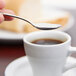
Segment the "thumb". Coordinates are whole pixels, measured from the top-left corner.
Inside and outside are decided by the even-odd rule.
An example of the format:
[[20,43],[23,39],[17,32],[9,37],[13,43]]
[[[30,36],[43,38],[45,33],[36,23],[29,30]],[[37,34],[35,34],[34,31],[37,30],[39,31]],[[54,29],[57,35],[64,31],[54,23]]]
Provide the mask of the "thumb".
[[2,14],[0,14],[0,22],[1,24],[4,20],[4,18]]
[[[12,14],[13,14],[15,13],[11,10],[6,9],[2,9],[1,12]],[[6,21],[10,21],[14,19],[15,18],[11,17],[4,15],[4,20]]]

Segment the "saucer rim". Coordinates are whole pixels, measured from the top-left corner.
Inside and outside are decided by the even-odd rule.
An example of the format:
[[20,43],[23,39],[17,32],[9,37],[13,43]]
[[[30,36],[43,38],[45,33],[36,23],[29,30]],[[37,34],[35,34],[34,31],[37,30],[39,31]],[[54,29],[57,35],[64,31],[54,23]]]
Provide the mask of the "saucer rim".
[[[21,64],[25,62],[29,62],[28,61],[28,60],[27,56],[24,56],[20,57],[14,60],[10,63],[8,64],[5,70],[4,75],[5,76],[14,76],[10,74],[9,75],[9,71],[11,74],[11,71],[14,72],[11,70],[8,70],[15,64],[17,64],[15,68]],[[74,57],[70,57],[69,55],[69,58],[72,58],[76,60]],[[26,63],[26,64],[27,64],[28,63]],[[14,67],[13,68],[14,70]],[[12,74],[13,74],[13,73],[12,72]]]
[[11,70],[8,70],[15,64],[17,64],[16,67],[25,62],[29,60],[28,59],[27,56],[24,56],[20,57],[14,60],[10,63],[8,64],[5,70],[4,75],[5,76],[10,76],[12,75],[8,74]]

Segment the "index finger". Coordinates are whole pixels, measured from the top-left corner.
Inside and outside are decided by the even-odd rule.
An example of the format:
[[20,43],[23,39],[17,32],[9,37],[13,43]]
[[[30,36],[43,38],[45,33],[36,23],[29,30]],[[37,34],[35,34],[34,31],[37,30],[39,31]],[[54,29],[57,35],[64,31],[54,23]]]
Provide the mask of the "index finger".
[[4,0],[0,0],[0,9],[3,9],[5,6],[5,1]]

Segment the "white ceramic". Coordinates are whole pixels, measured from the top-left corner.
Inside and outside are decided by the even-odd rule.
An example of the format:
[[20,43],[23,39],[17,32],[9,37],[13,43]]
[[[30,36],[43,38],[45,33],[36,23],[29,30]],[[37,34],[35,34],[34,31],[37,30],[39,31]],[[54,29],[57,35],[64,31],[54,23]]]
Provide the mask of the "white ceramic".
[[[69,67],[64,67],[67,57],[68,56],[73,53],[76,53],[76,47],[71,47],[71,37],[66,33],[58,31],[37,31],[39,32],[34,32],[27,35],[23,38],[25,50],[27,51],[25,51],[29,61],[32,68],[33,74],[33,76],[62,76],[62,72],[66,72],[65,71],[72,68],[73,67],[75,67],[76,63],[75,65],[67,66]],[[39,45],[31,43],[33,41],[39,39],[43,39],[45,38],[54,39],[63,41],[63,43],[54,45]]]
[[[0,29],[0,39],[5,40],[22,40],[23,38],[27,33],[16,33],[3,30]],[[66,27],[64,27],[58,30],[62,31],[65,31],[72,27],[74,23],[74,19],[73,16],[71,16],[68,22],[65,26]],[[47,11],[50,12],[52,11]]]
[[[19,58],[10,63],[7,67],[5,71],[5,76],[33,76],[31,67],[26,56]],[[76,76],[76,68],[72,68],[74,69],[68,71],[63,74],[63,76]],[[67,65],[75,64],[76,63],[76,59],[71,57],[68,57],[67,61]]]

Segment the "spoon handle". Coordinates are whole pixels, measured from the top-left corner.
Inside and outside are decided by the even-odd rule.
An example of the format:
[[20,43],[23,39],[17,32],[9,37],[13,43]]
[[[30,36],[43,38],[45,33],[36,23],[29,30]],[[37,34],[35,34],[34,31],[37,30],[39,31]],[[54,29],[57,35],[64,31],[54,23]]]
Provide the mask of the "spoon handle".
[[1,14],[12,17],[23,20],[24,21],[25,21],[34,26],[33,23],[30,22],[30,21],[23,18],[19,16],[14,15],[6,13],[0,12]]
[[[2,14],[7,16],[13,17],[27,22],[27,23],[31,24],[33,27],[40,29],[40,30],[53,30],[53,29],[57,29],[57,28],[61,27],[60,25],[55,24],[55,26],[52,26],[52,24],[48,24],[48,23],[42,23],[41,25],[40,24],[37,24],[38,25],[34,24],[28,20],[24,19],[24,18],[15,15],[12,15],[13,14],[3,13],[3,12],[0,12]],[[45,24],[48,25],[48,26],[45,26]],[[42,25],[44,25],[43,28]],[[48,27],[49,26],[49,27]]]

